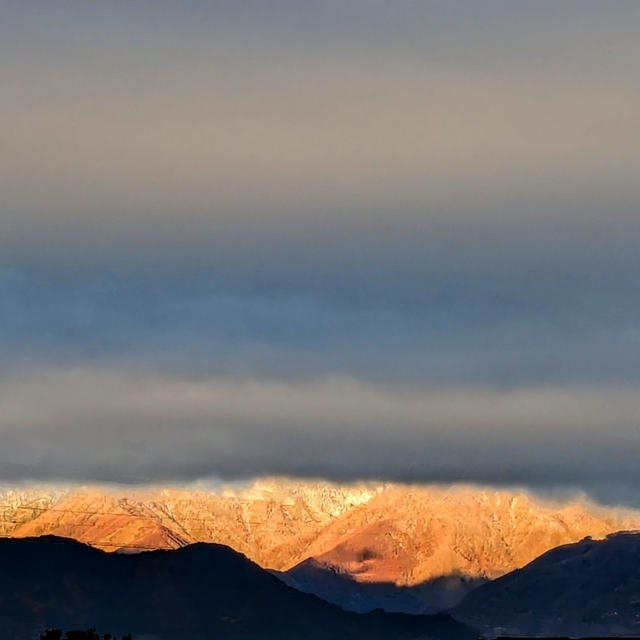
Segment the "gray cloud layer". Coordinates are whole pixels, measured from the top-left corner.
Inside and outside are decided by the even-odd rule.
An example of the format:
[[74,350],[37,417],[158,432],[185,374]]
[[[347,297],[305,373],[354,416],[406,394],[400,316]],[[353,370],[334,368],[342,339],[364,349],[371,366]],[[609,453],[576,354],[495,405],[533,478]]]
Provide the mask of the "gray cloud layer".
[[558,387],[499,390],[484,387],[434,388],[423,392],[363,384],[345,377],[302,383],[223,377],[193,381],[158,377],[145,371],[128,372],[81,368],[18,375],[3,381],[1,397],[4,423],[0,463],[9,477],[138,482],[188,480],[208,477],[241,478],[258,474],[324,475],[343,480],[383,477],[407,481],[476,481],[528,485],[543,488],[582,488],[600,497],[638,502],[628,490],[637,480],[637,449],[640,442],[637,426],[637,387],[611,389]]
[[1,475],[144,480],[217,475],[239,477],[265,472],[582,485],[593,491],[634,486],[631,458],[638,453],[635,391],[640,380],[640,310],[636,281],[640,266],[640,163],[639,8],[635,2],[445,3],[268,3],[191,3],[181,11],[163,3],[1,3],[0,78],[4,91],[0,112],[0,398]]

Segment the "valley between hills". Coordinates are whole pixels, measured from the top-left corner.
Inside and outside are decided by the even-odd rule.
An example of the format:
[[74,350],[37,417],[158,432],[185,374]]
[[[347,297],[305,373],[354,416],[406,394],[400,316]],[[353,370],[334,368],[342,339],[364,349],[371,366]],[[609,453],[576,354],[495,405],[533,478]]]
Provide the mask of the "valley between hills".
[[6,488],[0,491],[0,533],[6,537],[21,538],[48,535],[68,537],[109,552],[137,552],[160,549],[176,549],[195,542],[219,543],[230,547],[294,587],[354,611],[365,612],[377,608],[408,613],[431,613],[457,605],[472,588],[522,567],[549,550],[590,537],[599,540],[616,531],[640,529],[640,511],[603,507],[587,500],[554,501],[519,492],[469,486],[421,486],[367,483],[339,485],[328,482],[265,478],[241,488],[230,488],[217,491],[166,488],[118,489],[100,487],[78,488]]

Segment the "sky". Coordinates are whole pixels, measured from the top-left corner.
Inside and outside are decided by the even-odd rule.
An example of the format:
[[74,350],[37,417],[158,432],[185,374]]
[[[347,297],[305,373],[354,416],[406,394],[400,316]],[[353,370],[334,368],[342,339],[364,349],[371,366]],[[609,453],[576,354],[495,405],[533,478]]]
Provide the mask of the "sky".
[[580,489],[603,501],[640,504],[640,298],[638,291],[640,260],[640,4],[634,0],[436,1],[395,0],[224,1],[0,1],[0,481],[179,482],[210,477],[233,480],[268,474],[319,476],[341,481],[370,478],[418,482],[472,482]]

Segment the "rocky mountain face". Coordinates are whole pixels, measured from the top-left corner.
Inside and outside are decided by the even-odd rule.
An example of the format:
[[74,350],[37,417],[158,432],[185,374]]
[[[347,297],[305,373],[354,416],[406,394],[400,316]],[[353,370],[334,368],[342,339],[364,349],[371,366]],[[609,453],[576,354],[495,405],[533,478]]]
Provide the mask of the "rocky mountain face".
[[118,635],[132,631],[134,636],[163,640],[224,638],[230,640],[292,640],[303,637],[313,640],[385,640],[392,637],[401,640],[470,640],[478,634],[447,616],[406,616],[379,612],[367,614],[350,613],[310,595],[292,589],[236,552],[225,546],[199,543],[174,550],[132,554],[109,554],[69,539],[46,536],[38,538],[0,540],[0,626],[6,638],[36,638],[44,628],[107,628]]
[[525,494],[462,488],[437,489],[392,486],[373,498],[362,508],[352,510],[339,520],[331,522],[305,551],[321,563],[338,568],[361,581],[374,582],[393,582],[399,585],[413,585],[445,575],[458,574],[474,577],[494,578],[527,563],[550,548],[580,539],[586,536],[603,537],[612,531],[640,525],[640,514],[607,512],[588,504],[556,505],[537,500]]
[[192,541],[170,527],[165,527],[152,508],[139,501],[130,505],[126,498],[94,490],[75,492],[61,496],[59,500],[47,508],[37,507],[30,503],[21,505],[15,510],[19,513],[24,511],[34,513],[35,517],[15,527],[11,532],[12,537],[27,537],[53,534],[74,539],[108,551],[137,551],[155,549],[171,549],[180,547]]
[[22,488],[0,488],[0,538],[9,535],[21,525],[35,519],[51,508],[65,495],[66,491],[61,488],[44,487]]
[[[471,487],[447,487],[368,484],[339,486],[329,483],[265,479],[243,489],[218,492],[160,489],[119,492],[96,489],[68,492],[41,504],[37,495],[15,507],[23,519],[5,533],[18,537],[51,534],[71,537],[108,551],[131,551],[176,548],[195,541],[222,543],[240,552],[264,568],[285,572],[279,576],[290,584],[354,610],[365,611],[379,606],[398,611],[426,612],[456,604],[473,586],[523,566],[552,547],[578,541],[586,536],[601,538],[614,531],[640,528],[639,512],[604,509],[586,501],[560,504],[534,498],[528,494]],[[395,588],[402,587],[402,599]]]
[[322,529],[348,511],[364,504],[382,488],[377,486],[357,485],[342,487],[326,483],[301,483],[266,479],[258,481],[246,489],[239,491],[226,490],[221,493],[160,488],[147,490],[109,491],[99,488],[70,491],[48,508],[30,507],[29,503],[19,508],[31,515],[7,532],[16,538],[49,534],[71,537],[108,551],[121,550],[176,548],[195,541],[227,544],[266,568],[285,569],[305,558],[304,549],[315,540]]
[[[638,513],[607,511],[588,503],[562,505],[546,503],[524,494],[456,488],[442,489],[391,486],[375,496],[361,508],[352,510],[326,527],[305,552],[313,559],[313,568],[304,563],[286,572],[290,584],[356,610],[366,610],[377,605],[392,611],[427,612],[453,606],[480,582],[497,577],[524,565],[551,548],[590,536],[601,538],[614,531],[639,527]],[[393,585],[405,588],[402,594],[383,591],[381,585]],[[348,578],[359,585],[351,585],[336,580],[336,576]]]
[[550,636],[638,636],[640,632],[640,534],[618,533],[599,541],[588,539],[551,550],[526,566],[482,586],[472,592],[453,610],[454,616],[483,630],[489,637],[499,635]]

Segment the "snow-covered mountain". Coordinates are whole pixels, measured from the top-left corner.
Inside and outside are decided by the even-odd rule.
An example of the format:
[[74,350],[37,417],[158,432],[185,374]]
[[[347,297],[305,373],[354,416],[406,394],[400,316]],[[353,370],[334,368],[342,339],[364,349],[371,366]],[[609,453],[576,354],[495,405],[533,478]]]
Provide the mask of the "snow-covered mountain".
[[[598,539],[621,529],[640,528],[640,512],[605,508],[583,499],[560,503],[540,499],[526,493],[467,486],[448,487],[366,483],[348,485],[285,479],[261,479],[246,487],[214,491],[163,488],[129,489],[84,488],[65,491],[5,491],[0,500],[5,535],[20,537],[49,534],[71,537],[108,551],[136,551],[179,547],[195,541],[222,543],[242,553],[262,567],[279,571],[286,582],[349,608],[367,610],[378,606],[405,611],[427,611],[455,605],[472,587],[523,566],[547,550],[591,536]],[[408,597],[398,598],[397,587]]]

